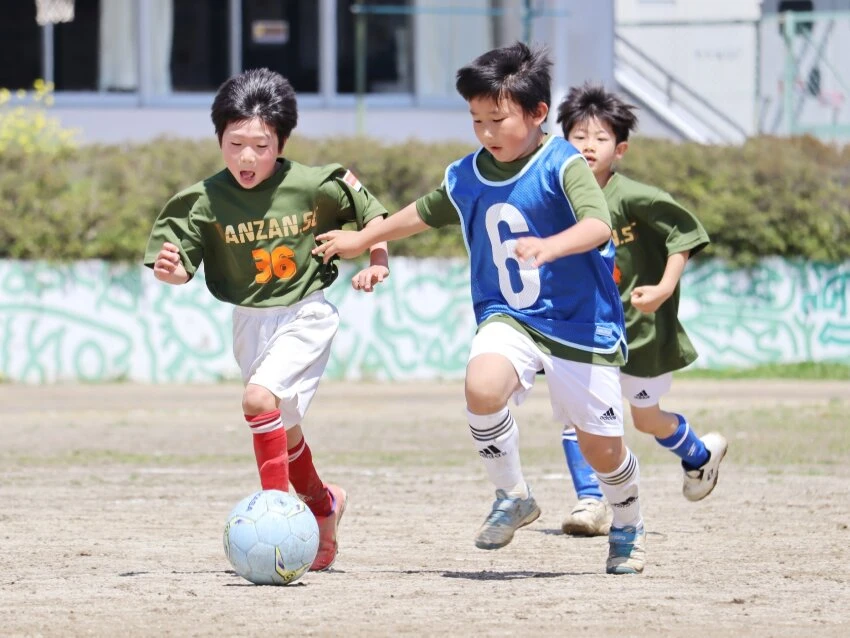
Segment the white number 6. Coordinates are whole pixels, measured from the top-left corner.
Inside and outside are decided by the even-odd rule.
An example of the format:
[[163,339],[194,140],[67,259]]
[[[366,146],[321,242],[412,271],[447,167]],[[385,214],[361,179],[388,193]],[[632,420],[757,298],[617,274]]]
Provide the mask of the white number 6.
[[[500,290],[510,306],[517,309],[522,309],[533,305],[539,297],[541,284],[538,268],[522,262],[515,256],[515,247],[517,240],[512,238],[501,241],[498,228],[500,222],[505,222],[512,233],[528,232],[529,228],[526,221],[518,209],[510,204],[495,204],[488,209],[485,216],[486,226],[492,249],[494,263],[498,270]],[[521,284],[520,290],[514,291],[507,265],[510,259],[518,265]]]

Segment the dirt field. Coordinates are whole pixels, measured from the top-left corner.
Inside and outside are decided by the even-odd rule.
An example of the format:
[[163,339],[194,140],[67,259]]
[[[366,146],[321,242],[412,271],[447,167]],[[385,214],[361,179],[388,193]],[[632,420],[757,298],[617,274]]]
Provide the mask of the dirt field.
[[677,381],[665,407],[685,412],[700,432],[718,428],[731,442],[717,490],[704,503],[688,503],[681,495],[680,470],[672,457],[648,439],[630,432],[629,439],[642,463],[642,498],[648,533],[648,566],[643,576],[605,576],[606,538],[574,539],[560,534],[560,521],[574,500],[560,450],[559,427],[551,422],[545,383],[515,413],[521,425],[524,466],[544,513],[538,521],[518,533],[512,545],[494,553],[476,550],[471,538],[489,509],[492,494],[463,420],[462,384],[323,384],[304,427],[323,477],[346,486],[351,501],[340,531],[342,552],[332,572],[307,575],[288,588],[255,587],[231,573],[220,542],[225,517],[233,504],[258,487],[249,434],[239,414],[240,387],[233,385],[168,388],[127,385],[34,387],[0,385],[0,636],[117,636],[308,635],[312,636],[479,635],[611,636],[658,635],[850,636],[850,383]]

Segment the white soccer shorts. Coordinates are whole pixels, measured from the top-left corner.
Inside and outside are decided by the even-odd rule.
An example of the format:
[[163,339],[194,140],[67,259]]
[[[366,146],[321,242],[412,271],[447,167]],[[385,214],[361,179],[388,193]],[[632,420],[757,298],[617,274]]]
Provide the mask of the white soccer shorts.
[[287,429],[301,423],[315,394],[329,359],[331,345],[339,326],[339,316],[336,307],[326,300],[322,291],[316,291],[297,303],[287,307],[259,308],[235,307],[233,313],[233,351],[244,382],[263,386],[279,398],[282,423]]
[[631,405],[640,408],[647,408],[658,404],[662,396],[671,390],[673,372],[654,377],[635,377],[621,372],[621,383],[623,394]]
[[538,372],[543,369],[548,383],[554,419],[566,426],[572,426],[591,434],[614,437],[622,436],[624,432],[619,367],[581,363],[557,358],[542,352],[530,338],[505,323],[494,322],[483,327],[473,339],[469,359],[485,353],[492,353],[504,356],[511,362],[519,378],[520,385],[512,396],[517,405],[521,404],[534,384]]

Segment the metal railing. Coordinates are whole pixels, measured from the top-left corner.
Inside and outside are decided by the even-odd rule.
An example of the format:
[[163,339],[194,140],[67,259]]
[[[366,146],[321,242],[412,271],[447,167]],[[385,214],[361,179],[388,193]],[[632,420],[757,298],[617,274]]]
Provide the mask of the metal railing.
[[[706,129],[716,131],[723,140],[728,142],[739,141],[747,137],[748,133],[744,128],[682,80],[676,77],[658,62],[649,56],[637,46],[620,34],[615,33],[615,42],[627,50],[628,55],[639,59],[654,72],[654,76],[641,71],[626,56],[618,55],[615,48],[615,62],[632,69],[640,75],[642,79],[662,94],[670,107],[678,106],[691,118]],[[726,134],[721,134],[719,123],[727,129]],[[655,114],[663,118],[661,113]],[[675,123],[669,123],[675,127]],[[687,99],[682,99],[680,95]]]

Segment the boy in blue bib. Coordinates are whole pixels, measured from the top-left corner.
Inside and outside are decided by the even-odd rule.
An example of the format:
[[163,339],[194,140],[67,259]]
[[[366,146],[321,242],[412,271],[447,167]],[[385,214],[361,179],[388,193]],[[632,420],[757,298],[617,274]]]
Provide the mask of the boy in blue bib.
[[512,397],[518,405],[530,390],[539,371],[545,371],[556,421],[576,429],[582,452],[599,479],[601,489],[615,510],[605,571],[614,574],[640,573],[645,565],[645,535],[639,497],[639,465],[624,443],[619,368],[627,359],[623,310],[613,275],[614,252],[610,216],[603,195],[587,163],[577,149],[562,138],[547,136],[541,128],[550,111],[550,61],[545,54],[518,43],[485,53],[457,72],[456,88],[469,105],[474,131],[482,148],[448,166],[443,184],[378,225],[356,232],[333,231],[319,235],[315,254],[353,258],[377,241],[399,239],[433,227],[460,223],[470,258],[471,293],[478,329],[472,342],[465,382],[468,425],[477,451],[494,486],[496,498],[474,541],[480,549],[497,549],[510,543],[516,530],[537,520],[541,511],[520,469],[519,429],[507,403]]

